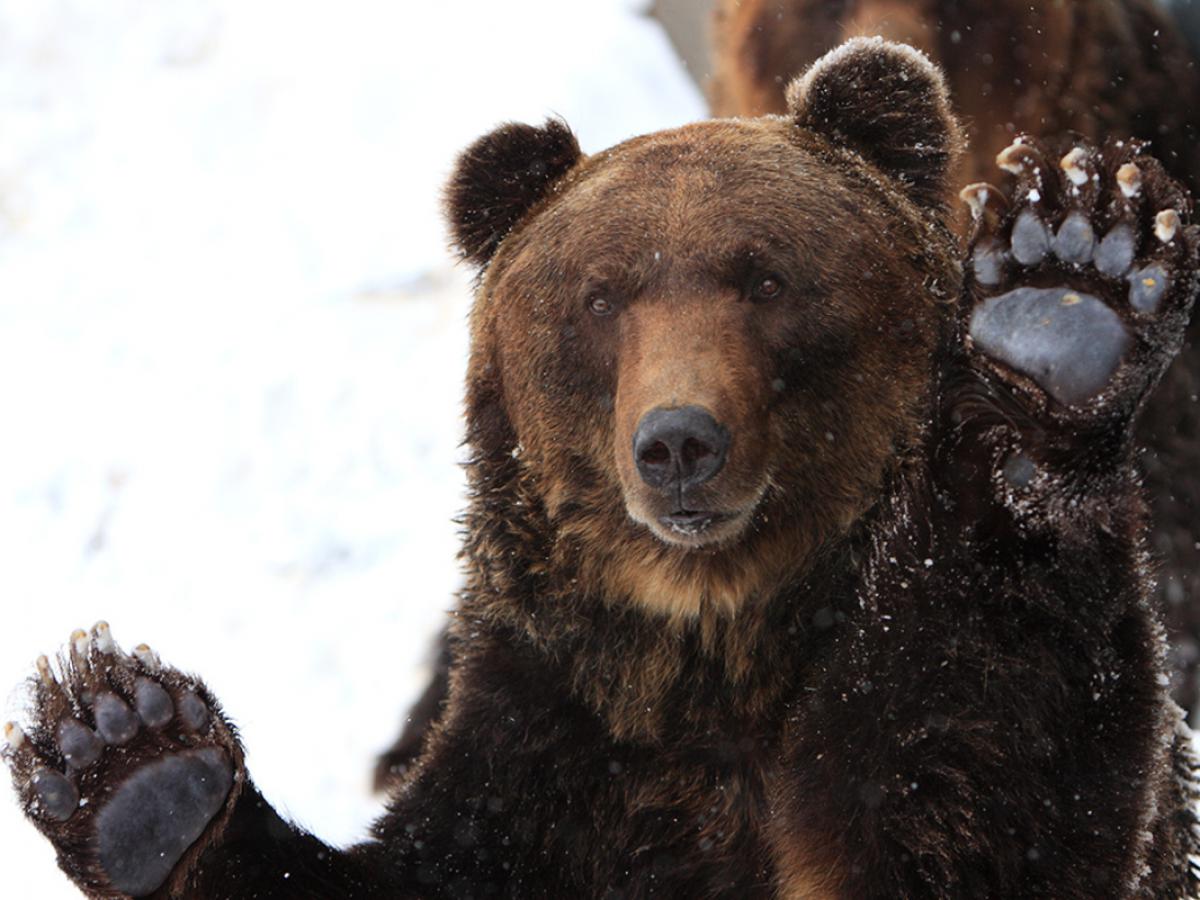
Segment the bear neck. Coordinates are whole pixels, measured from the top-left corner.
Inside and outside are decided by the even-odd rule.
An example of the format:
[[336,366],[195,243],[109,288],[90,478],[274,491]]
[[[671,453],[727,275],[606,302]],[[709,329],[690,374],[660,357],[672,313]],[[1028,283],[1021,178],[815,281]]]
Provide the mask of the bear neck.
[[799,571],[767,593],[749,599],[734,614],[710,603],[688,618],[656,615],[625,597],[614,597],[585,577],[589,571],[552,523],[534,487],[511,452],[469,462],[470,503],[464,519],[466,577],[457,627],[478,635],[479,629],[493,629],[499,647],[518,648],[549,669],[547,674],[604,719],[615,738],[658,742],[683,738],[696,742],[728,740],[728,734],[751,733],[782,720],[780,709],[802,678],[826,654],[841,629],[834,627],[853,617],[872,514],[819,548]]

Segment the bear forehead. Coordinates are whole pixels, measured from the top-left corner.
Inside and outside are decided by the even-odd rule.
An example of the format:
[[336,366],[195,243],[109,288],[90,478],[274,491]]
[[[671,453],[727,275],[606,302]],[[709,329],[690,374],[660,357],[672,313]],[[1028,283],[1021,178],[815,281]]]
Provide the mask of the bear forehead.
[[650,211],[678,211],[682,208],[721,205],[728,214],[739,210],[751,219],[760,211],[753,202],[783,207],[807,200],[818,206],[841,186],[840,175],[802,146],[800,131],[788,120],[771,117],[756,120],[721,120],[691,124],[680,128],[631,139],[591,158],[568,182],[557,209],[567,212],[595,212],[597,206],[615,212],[644,208]]
[[[863,185],[803,145],[804,136],[791,121],[777,116],[757,119],[709,121],[635,138],[587,159],[566,179],[549,202],[528,221],[507,254],[519,270],[532,253],[542,264],[547,250],[568,264],[618,263],[623,259],[651,252],[679,259],[755,247],[819,247],[832,241],[844,248],[856,247],[884,229],[885,210],[865,197]],[[873,219],[875,227],[862,226]]]

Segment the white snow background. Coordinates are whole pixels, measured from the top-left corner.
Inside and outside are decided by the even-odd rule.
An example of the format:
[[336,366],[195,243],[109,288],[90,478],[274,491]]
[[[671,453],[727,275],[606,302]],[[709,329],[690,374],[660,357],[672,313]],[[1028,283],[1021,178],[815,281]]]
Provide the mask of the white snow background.
[[[463,503],[458,444],[469,274],[452,268],[438,208],[439,190],[458,149],[502,121],[565,116],[590,152],[636,134],[703,117],[703,104],[660,30],[633,0],[453,0],[429,3],[235,0],[0,0],[0,660],[0,691],[8,717],[21,716],[21,683],[38,653],[56,651],[71,631],[105,617],[126,647],[147,640],[170,664],[201,673],[243,730],[252,775],[277,807],[335,844],[358,840],[381,806],[368,790],[373,757],[395,736],[402,712],[425,681],[428,649],[459,579],[453,518]],[[5,786],[0,812],[4,897],[77,897]]]

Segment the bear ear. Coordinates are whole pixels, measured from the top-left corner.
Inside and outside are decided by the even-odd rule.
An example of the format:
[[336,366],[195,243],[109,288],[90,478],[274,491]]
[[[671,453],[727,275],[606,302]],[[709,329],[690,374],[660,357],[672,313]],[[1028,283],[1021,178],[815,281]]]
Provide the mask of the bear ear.
[[787,88],[788,110],[797,125],[820,134],[837,145],[847,147],[889,175],[902,182],[913,199],[927,207],[944,208],[948,200],[948,172],[962,144],[960,128],[952,110],[945,80],[937,67],[919,50],[877,38],[854,38],[822,57]]
[[583,157],[577,139],[564,122],[552,118],[540,127],[514,123],[505,124],[477,140],[461,154],[445,190],[445,209],[452,240],[463,258],[480,267],[488,263],[506,235],[537,202],[547,195],[555,183]]

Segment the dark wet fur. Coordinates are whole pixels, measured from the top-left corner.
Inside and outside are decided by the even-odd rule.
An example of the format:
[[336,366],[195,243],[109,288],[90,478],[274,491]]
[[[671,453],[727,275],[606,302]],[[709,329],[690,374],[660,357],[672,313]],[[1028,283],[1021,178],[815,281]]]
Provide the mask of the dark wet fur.
[[[1095,141],[1131,137],[1152,141],[1151,150],[1170,172],[1194,190],[1200,189],[1200,105],[1188,98],[1200,97],[1200,70],[1195,53],[1200,44],[1200,3],[1177,0],[1165,12],[1156,0],[1105,2],[1030,3],[1023,0],[916,0],[906,3],[811,0],[720,0],[714,22],[715,74],[708,91],[718,115],[757,115],[784,110],[783,86],[829,48],[855,33],[865,32],[917,43],[945,70],[954,102],[967,131],[970,146],[959,168],[958,184],[993,178],[993,158],[1020,131],[1048,139],[1071,131]],[[1200,323],[1192,323],[1185,347],[1140,420],[1138,436],[1155,526],[1151,544],[1157,576],[1157,602],[1164,605],[1172,645],[1173,695],[1190,715],[1200,702],[1200,400]]]

